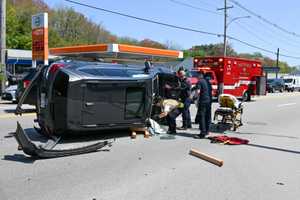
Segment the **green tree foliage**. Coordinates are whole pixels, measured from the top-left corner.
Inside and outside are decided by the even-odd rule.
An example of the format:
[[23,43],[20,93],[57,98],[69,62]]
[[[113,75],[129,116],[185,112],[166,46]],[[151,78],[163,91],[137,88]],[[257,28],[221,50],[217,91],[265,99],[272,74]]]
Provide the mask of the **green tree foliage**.
[[37,13],[44,12],[49,12],[49,47],[59,47],[73,45],[105,43],[121,43],[137,45],[160,48],[166,48],[166,46],[158,42],[149,39],[145,39],[141,41],[127,37],[117,37],[107,30],[105,28],[102,24],[96,24],[82,14],[77,12],[73,8],[67,7],[61,7],[57,9],[51,9],[41,0],[8,0],[7,7],[7,48],[26,49],[31,49],[31,16]]
[[25,49],[31,49],[31,15],[35,14],[39,12],[48,12],[49,10],[47,5],[43,1],[39,0],[34,0],[30,1],[26,0],[8,0],[7,3],[7,44],[8,48]]
[[[201,56],[222,56],[223,54],[223,46],[222,42],[217,44],[199,45],[195,46],[190,49],[185,51],[184,54],[186,57]],[[227,55],[230,56],[237,56],[237,54],[230,44],[228,44],[226,49],[227,51]]]

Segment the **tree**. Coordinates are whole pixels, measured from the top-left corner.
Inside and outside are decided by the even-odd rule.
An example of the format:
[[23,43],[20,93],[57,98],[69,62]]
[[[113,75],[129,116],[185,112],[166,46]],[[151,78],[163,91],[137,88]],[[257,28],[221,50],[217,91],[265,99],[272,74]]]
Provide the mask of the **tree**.
[[165,45],[150,39],[145,39],[141,41],[140,40],[139,45],[146,47],[151,47],[155,48],[166,49],[167,47]]
[[[189,52],[188,54],[186,51],[185,55],[189,55],[194,56],[192,55],[209,56],[223,56],[223,44],[221,43],[217,43],[219,44],[215,44],[201,45],[193,46],[192,48],[188,50]],[[228,44],[227,47],[227,55],[230,56],[237,56],[237,54],[230,44]]]
[[176,41],[167,40],[164,45],[167,49],[178,50],[179,50],[183,49],[180,45],[175,42]]

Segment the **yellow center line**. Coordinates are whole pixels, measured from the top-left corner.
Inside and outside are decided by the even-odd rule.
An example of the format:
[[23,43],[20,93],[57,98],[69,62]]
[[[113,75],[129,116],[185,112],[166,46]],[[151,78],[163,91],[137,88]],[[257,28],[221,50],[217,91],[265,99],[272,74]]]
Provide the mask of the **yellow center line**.
[[0,119],[15,118],[21,117],[34,116],[37,114],[35,113],[25,113],[20,116],[18,115],[13,114],[15,113],[8,113],[6,114],[0,114]]

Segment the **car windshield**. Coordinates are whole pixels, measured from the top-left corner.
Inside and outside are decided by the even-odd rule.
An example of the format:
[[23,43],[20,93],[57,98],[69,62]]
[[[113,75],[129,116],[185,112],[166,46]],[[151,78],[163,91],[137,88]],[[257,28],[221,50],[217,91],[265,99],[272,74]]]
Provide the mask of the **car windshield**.
[[274,79],[269,79],[268,78],[267,83],[272,83],[276,80]]
[[287,78],[289,79],[284,79],[284,82],[287,83],[292,83],[293,79],[291,78]]

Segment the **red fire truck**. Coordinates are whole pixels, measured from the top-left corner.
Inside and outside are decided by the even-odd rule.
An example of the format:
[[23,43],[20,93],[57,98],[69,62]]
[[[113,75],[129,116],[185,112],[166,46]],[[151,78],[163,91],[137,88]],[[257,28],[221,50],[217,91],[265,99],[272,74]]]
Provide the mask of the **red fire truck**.
[[194,66],[193,71],[195,72],[200,71],[209,76],[211,81],[213,92],[213,96],[217,97],[219,94],[223,93],[230,94],[248,101],[250,100],[252,95],[266,95],[266,80],[263,71],[262,66],[260,61],[239,58],[229,57],[194,57]]

